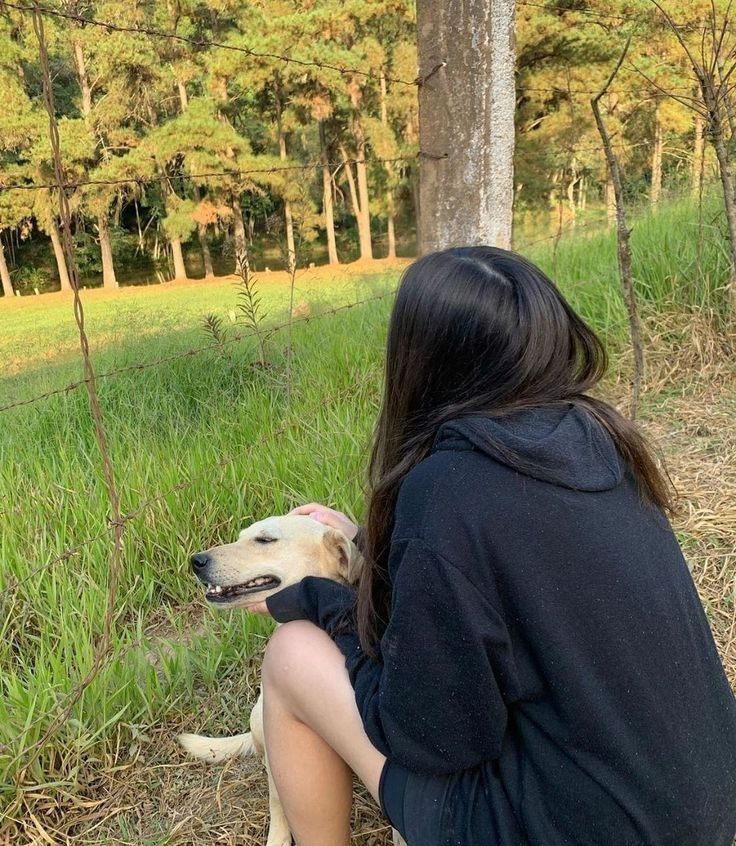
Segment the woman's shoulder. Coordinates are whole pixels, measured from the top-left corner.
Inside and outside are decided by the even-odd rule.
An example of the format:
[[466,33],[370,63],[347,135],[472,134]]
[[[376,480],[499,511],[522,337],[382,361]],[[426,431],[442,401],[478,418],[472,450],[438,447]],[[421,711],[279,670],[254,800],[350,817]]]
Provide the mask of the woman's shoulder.
[[429,505],[444,497],[457,495],[465,491],[468,479],[480,473],[492,473],[493,469],[480,453],[469,450],[460,451],[439,451],[430,453],[407,472],[400,484],[397,505]]
[[440,541],[468,534],[477,525],[486,507],[478,492],[492,490],[494,472],[504,472],[502,468],[479,453],[469,451],[443,451],[431,453],[414,466],[405,476],[400,485],[394,515],[394,539],[416,538],[434,546]]

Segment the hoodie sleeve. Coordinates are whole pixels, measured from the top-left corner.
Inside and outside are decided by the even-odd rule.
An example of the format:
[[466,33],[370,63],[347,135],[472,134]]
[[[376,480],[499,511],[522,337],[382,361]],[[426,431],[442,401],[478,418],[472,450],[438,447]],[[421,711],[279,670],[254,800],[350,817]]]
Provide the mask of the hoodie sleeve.
[[[504,691],[513,687],[511,647],[503,620],[485,596],[453,565],[419,538],[392,541],[391,566],[394,576],[391,617],[380,644],[380,660],[372,660],[362,652],[354,632],[339,633],[335,623],[344,617],[347,588],[312,576],[268,599],[268,608],[278,620],[307,618],[333,635],[344,655],[367,735],[379,750],[412,771],[438,774],[459,771],[499,756],[507,721]],[[280,596],[293,590],[291,599]],[[288,609],[303,616],[291,616]]]

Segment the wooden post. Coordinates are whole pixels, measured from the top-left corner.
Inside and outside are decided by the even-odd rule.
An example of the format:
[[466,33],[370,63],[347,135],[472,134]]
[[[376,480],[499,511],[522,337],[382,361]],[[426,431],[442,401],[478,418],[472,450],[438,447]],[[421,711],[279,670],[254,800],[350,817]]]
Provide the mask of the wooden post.
[[418,240],[420,254],[452,246],[485,244],[509,247],[512,228],[515,83],[514,0],[417,0],[419,79],[420,192],[419,201]]

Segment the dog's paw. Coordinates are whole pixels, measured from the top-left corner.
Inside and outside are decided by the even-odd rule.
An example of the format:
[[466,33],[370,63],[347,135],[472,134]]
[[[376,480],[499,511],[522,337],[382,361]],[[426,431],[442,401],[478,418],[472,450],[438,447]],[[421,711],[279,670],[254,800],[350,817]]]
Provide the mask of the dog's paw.
[[292,838],[290,832],[276,832],[274,833],[270,832],[267,841],[266,846],[292,846]]

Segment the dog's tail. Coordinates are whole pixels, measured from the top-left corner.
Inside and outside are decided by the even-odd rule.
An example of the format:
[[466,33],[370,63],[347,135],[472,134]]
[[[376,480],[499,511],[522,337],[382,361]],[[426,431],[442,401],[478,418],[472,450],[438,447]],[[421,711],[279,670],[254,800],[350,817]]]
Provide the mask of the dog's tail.
[[213,763],[220,763],[238,757],[247,757],[257,754],[251,733],[249,732],[229,737],[212,737],[187,733],[179,735],[177,739],[184,750],[195,758]]

